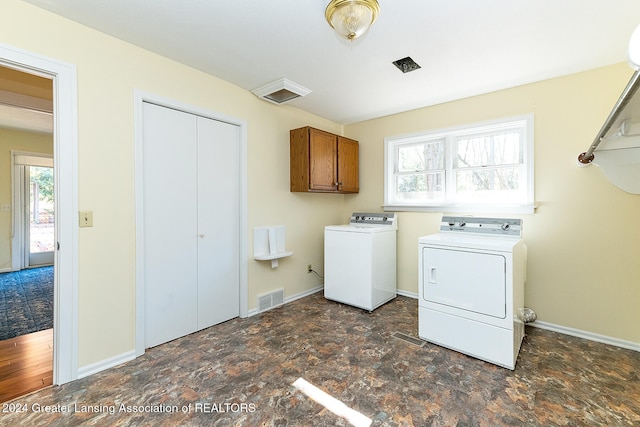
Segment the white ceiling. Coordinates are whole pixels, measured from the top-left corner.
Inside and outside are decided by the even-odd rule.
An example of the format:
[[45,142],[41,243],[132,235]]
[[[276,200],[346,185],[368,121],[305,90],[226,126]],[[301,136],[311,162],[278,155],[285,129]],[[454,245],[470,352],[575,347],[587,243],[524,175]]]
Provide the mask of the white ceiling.
[[[626,61],[627,42],[640,21],[640,0],[379,0],[381,12],[378,19],[365,38],[354,43],[338,40],[325,20],[324,11],[328,0],[26,0],[25,1],[216,76],[249,90],[283,77],[310,89],[313,93],[288,103],[339,123],[351,123]],[[410,55],[423,68],[404,75],[390,62]]]
[[22,130],[27,130],[40,133],[47,133],[51,134],[53,131],[53,117],[51,113],[17,107],[0,103],[0,128],[4,128]]
[[27,130],[40,133],[53,133],[53,102],[49,99],[45,99],[23,94],[19,92],[24,90],[25,83],[5,80],[5,85],[12,85],[16,92],[11,92],[0,89],[0,128],[4,128],[20,130]]

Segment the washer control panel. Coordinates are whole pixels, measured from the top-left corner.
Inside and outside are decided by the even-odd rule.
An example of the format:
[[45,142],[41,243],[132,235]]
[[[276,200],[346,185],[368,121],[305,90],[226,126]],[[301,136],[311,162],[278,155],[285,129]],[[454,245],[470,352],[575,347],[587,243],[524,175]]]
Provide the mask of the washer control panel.
[[504,236],[518,237],[522,237],[522,219],[492,218],[465,217],[449,216],[443,216],[441,224],[440,231],[447,232],[455,232],[462,233]]
[[349,223],[351,225],[369,225],[386,226],[395,227],[397,222],[396,213],[366,213],[354,212],[351,217]]

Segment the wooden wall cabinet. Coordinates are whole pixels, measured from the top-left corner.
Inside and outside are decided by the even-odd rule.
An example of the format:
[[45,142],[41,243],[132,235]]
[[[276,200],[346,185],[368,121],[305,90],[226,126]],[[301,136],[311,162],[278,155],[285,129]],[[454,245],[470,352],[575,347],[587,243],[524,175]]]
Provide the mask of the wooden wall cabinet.
[[354,193],[359,193],[359,178],[358,155],[359,145],[357,141],[310,127],[290,130],[290,192]]

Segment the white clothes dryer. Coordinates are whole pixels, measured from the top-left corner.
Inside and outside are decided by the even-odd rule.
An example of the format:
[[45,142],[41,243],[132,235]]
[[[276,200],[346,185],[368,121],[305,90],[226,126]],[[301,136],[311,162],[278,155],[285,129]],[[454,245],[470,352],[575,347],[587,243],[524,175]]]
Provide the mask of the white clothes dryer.
[[524,324],[519,315],[524,308],[524,290],[526,255],[526,246],[521,237],[521,219],[457,217],[444,216],[441,223],[440,233],[419,238],[419,338],[504,367],[514,370],[524,332]]
[[397,218],[395,213],[353,213],[348,224],[325,227],[325,244],[324,248],[325,264],[325,273],[324,294],[325,298],[371,311],[396,297],[396,246]]

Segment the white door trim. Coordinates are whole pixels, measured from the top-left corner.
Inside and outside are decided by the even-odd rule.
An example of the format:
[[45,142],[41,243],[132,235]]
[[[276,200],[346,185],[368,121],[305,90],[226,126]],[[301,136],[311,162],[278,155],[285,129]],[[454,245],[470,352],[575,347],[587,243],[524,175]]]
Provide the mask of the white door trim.
[[134,148],[135,154],[134,165],[136,244],[136,325],[135,329],[136,333],[135,343],[136,349],[136,357],[145,353],[144,270],[144,227],[143,194],[143,103],[147,102],[238,126],[240,131],[240,208],[240,235],[239,250],[240,270],[239,274],[240,282],[240,296],[239,307],[240,317],[248,317],[248,284],[247,279],[248,263],[247,240],[247,127],[246,121],[235,118],[153,94],[135,89],[134,94]]
[[53,80],[54,137],[55,205],[56,217],[55,221],[56,239],[60,246],[55,254],[54,307],[54,339],[53,384],[63,384],[78,378],[78,234],[77,226],[78,204],[78,147],[77,132],[78,126],[76,65],[65,63],[0,43],[0,65],[49,78]]

